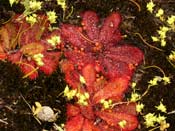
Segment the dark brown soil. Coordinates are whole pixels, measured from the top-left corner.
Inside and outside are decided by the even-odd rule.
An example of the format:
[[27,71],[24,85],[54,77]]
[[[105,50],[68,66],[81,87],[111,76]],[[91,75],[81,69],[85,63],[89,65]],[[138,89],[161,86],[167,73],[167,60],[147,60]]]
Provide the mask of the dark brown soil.
[[[133,33],[140,33],[147,42],[160,48],[159,44],[151,43],[151,36],[155,34],[157,29],[162,23],[146,10],[146,4],[147,0],[136,0],[141,7],[141,11],[139,11],[137,6],[129,0],[67,0],[68,8],[66,14],[67,16],[73,6],[73,12],[69,18],[64,20],[62,18],[63,13],[60,7],[56,5],[55,0],[51,0],[51,1],[43,4],[43,11],[55,9],[59,17],[58,23],[63,22],[67,22],[77,24],[79,24],[79,13],[86,10],[94,10],[103,18],[113,11],[118,11],[122,14],[123,21],[121,25],[121,30],[123,34],[127,35],[124,42],[133,44],[143,50],[145,57],[143,64],[138,69],[133,77],[133,81],[137,81],[138,92],[144,93],[147,88],[149,79],[150,81],[155,76],[162,75],[160,71],[154,68],[144,69],[145,66],[155,65],[163,69],[166,75],[171,77],[171,84],[167,85],[161,83],[157,86],[151,88],[149,93],[140,101],[146,105],[142,114],[152,113],[154,112],[158,114],[161,113],[156,111],[155,107],[163,98],[163,103],[167,108],[167,112],[175,110],[175,75],[175,70],[167,60],[166,58],[175,47],[174,43],[175,39],[174,34],[168,34],[171,36],[166,47],[162,48],[164,51],[159,51],[148,46],[136,35]],[[56,112],[60,112],[59,117],[55,123],[58,125],[65,122],[66,100],[62,97],[58,95],[63,91],[66,84],[64,80],[64,74],[61,73],[59,69],[50,76],[46,76],[42,74],[36,80],[32,81],[28,79],[22,79],[23,75],[18,68],[18,67],[7,62],[0,62],[0,131],[40,131],[44,129],[53,130],[53,123],[49,123],[45,122],[40,125],[34,118],[28,104],[33,106],[35,101],[39,101],[43,105],[47,105],[53,108]],[[20,5],[15,5],[11,8],[8,3],[8,0],[1,0],[0,9],[0,25],[1,25],[8,20],[13,12],[19,13],[23,11],[23,7]],[[175,13],[175,1],[161,0],[154,0],[158,7],[162,7],[168,16]],[[168,115],[166,114],[161,114],[167,116],[167,122],[171,125],[168,131],[175,131],[175,114]],[[150,130],[146,128],[143,123],[143,116],[139,115],[140,125],[136,131],[147,131]],[[131,90],[129,90],[127,96],[129,96]]]

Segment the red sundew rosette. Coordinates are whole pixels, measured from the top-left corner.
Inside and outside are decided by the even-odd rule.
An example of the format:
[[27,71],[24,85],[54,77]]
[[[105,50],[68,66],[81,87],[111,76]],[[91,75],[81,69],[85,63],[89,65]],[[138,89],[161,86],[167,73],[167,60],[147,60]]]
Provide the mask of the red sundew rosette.
[[[128,88],[129,82],[136,67],[143,59],[143,54],[138,48],[128,45],[123,45],[119,43],[122,37],[118,28],[121,21],[121,17],[119,13],[112,13],[102,22],[102,26],[99,26],[99,19],[96,13],[91,11],[87,11],[81,14],[82,18],[82,23],[83,27],[79,27],[74,25],[66,24],[61,25],[61,35],[68,48],[65,49],[64,52],[66,59],[61,65],[62,69],[65,74],[65,78],[67,82],[73,89],[77,89],[81,84],[79,78],[81,74],[86,82],[84,88],[81,88],[81,92],[88,92],[90,96],[87,106],[83,107],[77,104],[76,105],[68,106],[67,111],[67,115],[66,130],[69,131],[95,130],[100,131],[120,131],[121,129],[127,131],[133,130],[137,127],[138,123],[135,111],[135,104],[131,105],[122,104],[122,108],[117,106],[109,110],[103,110],[99,103],[103,99],[111,99],[115,102],[122,102],[124,94]],[[126,122],[126,126],[122,128],[118,123],[123,120],[127,121]],[[96,78],[100,73],[103,77]],[[95,121],[99,118],[99,122]],[[126,110],[131,110],[130,112]],[[74,124],[77,123],[78,125]]]
[[[111,99],[115,102],[121,102],[124,93],[128,87],[128,80],[125,78],[117,78],[113,81],[108,82],[110,81],[103,82],[106,84],[102,84],[94,90],[94,86],[100,85],[95,81],[95,77],[96,72],[94,68],[95,67],[90,64],[83,68],[83,76],[85,79],[87,83],[86,89],[84,91],[90,93],[90,97],[88,101],[88,105],[86,106],[82,106],[78,104],[73,105],[69,104],[67,107],[67,115],[66,130],[71,131],[75,131],[73,130],[80,131],[86,129],[93,130],[91,129],[102,131],[105,129],[106,131],[119,130],[130,131],[136,128],[138,124],[137,118],[136,116],[135,105],[134,103],[130,104],[123,104],[116,106],[111,109],[103,110],[99,105],[101,99]],[[118,123],[123,120],[125,120],[127,124],[124,128],[121,128]],[[95,123],[96,119],[100,119],[100,121],[95,125],[91,123]],[[77,123],[80,125],[75,125],[73,124]],[[83,94],[83,89],[81,91]],[[91,93],[88,91],[89,89]]]
[[[0,44],[1,49],[0,50],[0,59],[6,59],[11,62],[18,65],[24,74],[24,78],[28,77],[31,79],[36,79],[38,76],[38,70],[39,70],[43,71],[46,75],[49,75],[53,73],[56,69],[59,63],[59,59],[61,54],[60,48],[63,48],[63,43],[55,43],[59,45],[55,47],[53,47],[46,41],[49,39],[53,36],[60,36],[60,31],[58,30],[51,32],[48,31],[49,23],[47,17],[44,15],[38,15],[37,19],[37,23],[32,24],[31,26],[28,22],[27,24],[25,17],[21,15],[15,15],[10,22],[1,27],[0,32],[1,43]],[[40,58],[44,65],[38,65],[33,56],[39,54],[43,55],[43,58]],[[56,49],[59,48],[59,50]]]
[[[49,75],[53,73],[56,69],[59,63],[59,59],[61,55],[61,51],[57,49],[57,45],[56,47],[52,47],[47,41],[53,36],[60,36],[60,32],[61,31],[57,30],[53,32],[49,32],[48,27],[49,27],[49,23],[46,16],[44,15],[38,15],[37,19],[37,23],[30,25],[30,24],[26,22],[25,18],[21,15],[15,15],[10,22],[9,22],[2,27],[0,33],[1,40],[0,47],[7,52],[3,52],[7,55],[5,56],[2,55],[3,59],[5,57],[9,61],[18,65],[24,74],[24,78],[28,77],[31,79],[36,79],[38,76],[38,70],[40,70],[46,74],[47,75]],[[32,56],[39,54],[43,55],[42,59],[41,57],[41,62],[43,62],[43,65],[38,65],[36,60]],[[65,46],[61,42],[59,43],[55,43],[59,45],[58,48],[64,48],[61,46]]]

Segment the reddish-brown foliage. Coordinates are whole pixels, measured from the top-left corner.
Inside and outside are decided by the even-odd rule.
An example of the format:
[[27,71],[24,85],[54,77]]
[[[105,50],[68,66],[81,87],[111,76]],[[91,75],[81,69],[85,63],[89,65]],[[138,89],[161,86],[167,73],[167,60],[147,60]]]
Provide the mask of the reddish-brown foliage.
[[[118,105],[108,109],[104,109],[100,102],[103,99],[107,100],[112,99],[114,103],[122,102],[124,94],[128,87],[129,82],[132,76],[134,70],[137,65],[142,61],[143,57],[143,53],[138,48],[125,44],[120,44],[121,36],[120,32],[118,28],[121,21],[121,17],[119,13],[113,13],[104,20],[100,26],[99,19],[96,13],[91,11],[87,11],[81,14],[82,18],[82,26],[78,26],[67,24],[63,24],[61,27],[61,35],[66,47],[64,51],[64,54],[66,58],[61,64],[67,83],[74,89],[78,89],[82,92],[88,92],[90,96],[87,106],[83,106],[79,104],[73,105],[68,105],[67,111],[68,119],[66,123],[66,131],[70,131],[74,130],[79,131],[120,131],[121,129],[124,131],[129,131],[133,130],[137,127],[138,123],[136,115],[135,107],[135,103]],[[80,76],[83,76],[86,82],[83,86],[79,79]],[[126,124],[124,127],[119,126],[119,121],[125,120]]]
[[[49,23],[45,15],[39,15],[37,18],[38,22],[32,25],[31,25],[25,21],[25,16],[24,18],[18,15],[17,15],[12,18],[12,20],[2,27],[1,26],[0,33],[0,59],[6,59],[12,62],[13,63],[18,64],[25,76],[26,78],[27,76],[31,79],[35,79],[38,75],[38,69],[44,72],[45,74],[50,75],[56,68],[59,63],[60,53],[60,51],[56,51],[48,42],[47,40],[51,38],[53,36],[60,36],[60,32],[58,30],[53,32],[49,32],[48,27],[49,27]],[[43,63],[43,65],[39,65],[33,57],[33,56],[37,54],[41,54],[44,56],[40,59]],[[58,43],[59,47],[61,46],[61,43]]]

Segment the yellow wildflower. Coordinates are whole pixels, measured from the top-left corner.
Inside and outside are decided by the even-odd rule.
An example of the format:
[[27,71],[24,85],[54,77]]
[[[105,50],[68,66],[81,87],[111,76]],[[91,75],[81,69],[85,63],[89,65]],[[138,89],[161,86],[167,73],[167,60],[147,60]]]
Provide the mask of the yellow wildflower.
[[148,82],[150,86],[154,86],[159,84],[157,82],[159,81],[158,77],[154,77],[153,79]]
[[139,113],[141,113],[144,107],[144,104],[140,103],[136,105],[136,111]]
[[153,41],[154,42],[160,41],[159,40],[159,38],[154,36],[151,36],[151,37]]
[[157,123],[159,123],[160,125],[161,122],[166,120],[166,117],[165,116],[161,116],[159,113],[159,116],[157,118]]
[[130,100],[131,102],[135,102],[139,100],[141,96],[140,95],[140,94],[134,92],[134,93],[131,94],[131,99]]
[[158,108],[156,109],[162,112],[166,113],[167,110],[165,104],[164,106],[162,102],[159,102],[161,103],[157,106],[154,107]]
[[160,131],[164,131],[171,126],[170,125],[170,124],[165,121],[167,120],[165,120],[161,122],[160,125]]
[[162,47],[166,46],[166,42],[165,39],[162,39],[161,41],[161,45]]
[[172,83],[171,82],[170,78],[165,76],[161,79],[163,80],[165,85],[168,84]]
[[37,22],[37,15],[35,14],[31,14],[33,15],[30,15],[26,17],[26,21],[32,25]]
[[155,5],[152,0],[148,3],[147,2],[147,6],[146,6],[148,11],[152,13],[153,11],[153,7],[154,9]]
[[82,84],[86,84],[86,82],[85,78],[81,75],[80,75],[79,79]]
[[127,121],[126,120],[122,120],[118,122],[118,124],[121,128],[125,128],[125,127],[127,123]]
[[33,60],[35,60],[37,65],[39,66],[43,66],[44,65],[44,61],[43,63],[42,59],[44,56],[44,55],[40,53],[38,54],[33,55],[32,59],[33,57]]
[[48,19],[50,22],[51,23],[56,23],[56,20],[58,16],[56,15],[55,11],[49,11],[46,13],[48,17]]
[[172,16],[168,17],[167,22],[169,25],[174,25],[175,21],[175,15],[170,15]]
[[57,4],[60,5],[63,10],[64,12],[67,6],[66,5],[66,0],[57,0]]
[[157,120],[157,118],[153,113],[149,113],[144,116],[145,121],[144,124],[145,124],[147,128],[152,127],[154,127]]
[[164,14],[164,10],[160,8],[156,14],[156,17],[160,17]]
[[49,39],[47,41],[50,45],[54,47],[61,43],[61,39],[60,36],[55,36],[57,35],[53,36]]
[[11,6],[15,3],[18,3],[20,1],[18,0],[9,0],[9,2]]
[[101,99],[100,103],[102,104],[104,109],[109,109],[112,105],[112,100],[111,99],[107,100]]
[[[38,102],[35,102],[35,106],[32,106],[32,109],[33,115],[37,115],[42,109],[42,105]],[[36,109],[35,107],[36,105]]]
[[41,6],[42,2],[38,1],[30,1],[29,4],[30,9],[36,11],[36,10],[40,10],[41,8]]

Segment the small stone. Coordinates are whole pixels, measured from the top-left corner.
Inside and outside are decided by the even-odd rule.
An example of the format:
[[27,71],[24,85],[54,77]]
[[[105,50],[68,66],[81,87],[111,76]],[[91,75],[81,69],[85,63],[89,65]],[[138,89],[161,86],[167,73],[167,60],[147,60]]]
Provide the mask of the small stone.
[[38,112],[36,116],[38,116],[36,117],[43,121],[45,121],[52,122],[56,120],[56,116],[58,115],[54,114],[54,111],[50,108],[52,107],[46,106],[42,106],[42,107],[41,111]]

